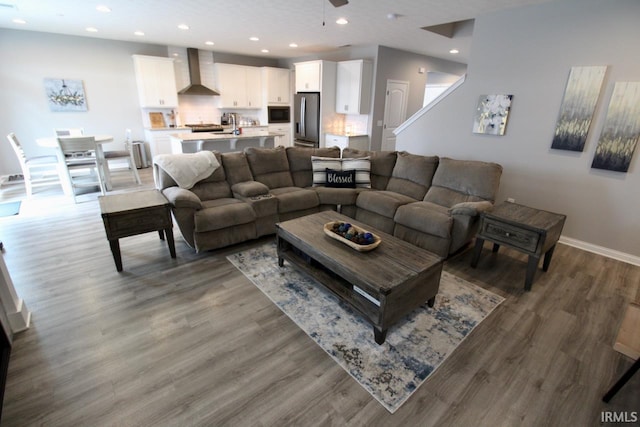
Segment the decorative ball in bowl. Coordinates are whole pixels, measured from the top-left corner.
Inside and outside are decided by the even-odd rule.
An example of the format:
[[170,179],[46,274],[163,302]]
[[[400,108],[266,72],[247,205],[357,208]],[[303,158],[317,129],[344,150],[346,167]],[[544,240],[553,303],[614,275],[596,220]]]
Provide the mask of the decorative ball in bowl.
[[358,251],[364,252],[375,249],[381,242],[381,238],[375,234],[349,223],[340,221],[335,221],[324,224],[324,230],[325,234],[349,246]]

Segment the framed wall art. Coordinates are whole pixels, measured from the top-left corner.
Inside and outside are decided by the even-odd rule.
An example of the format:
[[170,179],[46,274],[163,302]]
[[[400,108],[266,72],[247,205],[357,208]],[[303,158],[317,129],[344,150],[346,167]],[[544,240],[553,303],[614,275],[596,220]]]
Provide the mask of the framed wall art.
[[614,87],[605,120],[597,146],[592,164],[592,168],[623,172],[627,172],[637,143],[640,138],[640,82],[617,82]]
[[585,66],[581,67],[572,67],[570,73],[561,105],[551,148],[565,150],[582,152],[586,141],[607,68],[606,66]]
[[48,104],[51,111],[58,112],[87,111],[87,104],[82,80],[60,79],[45,78],[44,83]]
[[513,95],[481,95],[478,102],[474,119],[473,130],[474,133],[493,135],[504,135]]

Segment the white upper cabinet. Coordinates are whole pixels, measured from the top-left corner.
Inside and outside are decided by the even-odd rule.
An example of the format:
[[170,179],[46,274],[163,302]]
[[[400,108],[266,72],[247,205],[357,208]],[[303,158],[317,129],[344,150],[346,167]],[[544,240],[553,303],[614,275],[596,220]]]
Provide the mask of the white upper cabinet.
[[322,62],[323,61],[307,61],[309,62],[295,63],[295,86],[296,92],[321,92]]
[[178,100],[173,59],[169,58],[138,55],[133,55],[134,65],[139,98],[141,107],[162,108],[174,108],[178,106]]
[[218,63],[214,65],[214,70],[216,81],[216,88],[220,94],[218,98],[218,108],[261,108],[262,104],[262,81],[260,68],[240,65]]
[[262,108],[262,85],[263,87],[261,69],[257,67],[249,67],[245,67],[245,74],[247,93],[247,101],[246,108]]
[[266,93],[266,100],[268,105],[290,105],[290,72],[288,69],[267,67],[262,67],[264,88],[263,89]]
[[368,114],[370,109],[371,96],[372,74],[373,69],[371,61],[359,60],[352,60],[350,61],[342,61],[337,63],[336,104],[336,112],[344,114]]

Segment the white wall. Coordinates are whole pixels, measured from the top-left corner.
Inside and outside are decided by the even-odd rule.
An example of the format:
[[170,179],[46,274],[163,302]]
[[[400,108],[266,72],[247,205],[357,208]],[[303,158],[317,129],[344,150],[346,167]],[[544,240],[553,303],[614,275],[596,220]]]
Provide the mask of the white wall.
[[[48,149],[40,147],[34,142],[37,137],[52,136],[55,127],[83,127],[87,133],[113,134],[117,141],[124,140],[124,130],[131,127],[134,139],[143,139],[144,135],[131,54],[167,56],[167,47],[163,46],[102,40],[93,38],[68,36],[26,31],[0,29],[0,57],[2,61],[0,68],[0,91],[2,98],[0,105],[0,135],[3,141],[0,145],[0,175],[20,173],[19,164],[6,138],[7,133],[15,132],[28,155],[49,154]],[[87,112],[50,112],[47,102],[43,82],[44,78],[62,78],[83,80],[88,107]]]
[[[504,168],[498,200],[513,197],[518,202],[540,208],[568,214],[563,236],[640,258],[640,160],[637,148],[628,174],[591,169],[591,164],[614,83],[618,81],[640,81],[640,56],[637,52],[637,43],[640,39],[640,2],[636,0],[563,0],[488,14],[477,18],[466,83],[397,137],[398,150],[466,159],[476,159],[500,163]],[[550,149],[556,121],[571,66],[608,65],[603,91],[584,152],[578,153]],[[513,102],[505,137],[472,134],[473,115],[479,96],[484,94],[514,94]]]

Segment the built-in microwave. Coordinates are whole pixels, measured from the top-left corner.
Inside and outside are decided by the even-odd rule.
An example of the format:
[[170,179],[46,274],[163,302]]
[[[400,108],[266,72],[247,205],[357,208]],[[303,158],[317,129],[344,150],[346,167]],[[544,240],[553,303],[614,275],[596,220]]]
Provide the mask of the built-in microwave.
[[268,106],[268,123],[290,123],[290,106]]

